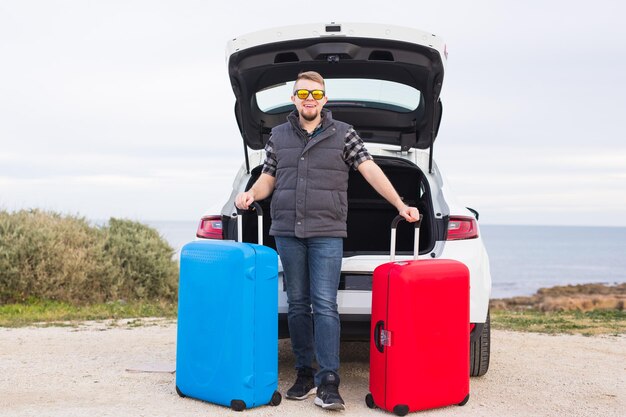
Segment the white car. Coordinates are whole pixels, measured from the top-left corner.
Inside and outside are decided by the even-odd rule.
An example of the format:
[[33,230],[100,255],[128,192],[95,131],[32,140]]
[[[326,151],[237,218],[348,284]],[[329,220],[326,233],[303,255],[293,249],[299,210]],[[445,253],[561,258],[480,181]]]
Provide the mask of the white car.
[[[219,239],[237,239],[234,196],[250,187],[260,175],[265,155],[263,150],[273,127],[285,122],[287,116],[294,108],[290,100],[296,75],[303,70],[316,70],[325,78],[328,101],[325,107],[332,111],[333,118],[353,125],[377,163],[382,168],[406,203],[418,207],[424,218],[420,228],[419,257],[424,258],[443,258],[461,261],[469,268],[471,276],[470,309],[471,332],[470,351],[470,371],[472,376],[481,376],[488,370],[490,351],[489,301],[491,284],[488,258],[477,223],[478,213],[457,202],[433,158],[433,147],[442,114],[440,95],[447,56],[445,44],[439,36],[414,29],[380,24],[331,24],[297,25],[256,32],[233,39],[227,46],[228,71],[236,99],[235,114],[244,144],[244,162],[234,181],[232,194],[220,213],[209,213],[202,218],[197,233],[198,238]],[[344,241],[344,254],[338,300],[343,339],[368,340],[370,329],[372,271],[379,265],[389,261],[391,220],[397,215],[396,209],[375,192],[357,171],[351,171],[349,179],[348,237]],[[402,222],[398,228],[397,260],[413,258],[413,226]],[[279,334],[288,337],[286,292],[279,277]],[[243,216],[243,241],[257,242],[257,214],[250,213]],[[264,244],[275,248],[274,240],[268,233],[270,222],[269,198],[259,202],[264,210]],[[433,331],[425,321],[421,331],[426,335]]]

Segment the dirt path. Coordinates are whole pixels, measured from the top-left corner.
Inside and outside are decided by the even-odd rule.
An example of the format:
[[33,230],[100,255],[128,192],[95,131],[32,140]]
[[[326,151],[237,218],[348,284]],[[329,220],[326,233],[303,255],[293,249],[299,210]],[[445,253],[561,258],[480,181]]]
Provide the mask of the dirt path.
[[[173,322],[156,321],[150,325],[112,327],[106,324],[89,323],[77,328],[68,327],[0,329],[0,416],[116,416],[300,416],[331,415],[313,405],[312,398],[299,402],[284,400],[279,407],[266,406],[238,413],[225,408],[194,400],[179,398],[175,392],[174,374],[166,372],[131,372],[127,369],[166,371],[174,369],[176,328]],[[455,406],[418,413],[427,416],[622,416],[626,407],[626,337],[555,336],[498,331],[493,331],[492,366],[485,377],[471,379],[471,399],[463,408]],[[347,343],[342,346],[342,392],[348,408],[339,416],[386,416],[393,415],[379,410],[370,410],[365,406],[364,397],[368,390],[368,345],[361,343]],[[280,341],[280,390],[283,394],[295,377],[288,341]]]

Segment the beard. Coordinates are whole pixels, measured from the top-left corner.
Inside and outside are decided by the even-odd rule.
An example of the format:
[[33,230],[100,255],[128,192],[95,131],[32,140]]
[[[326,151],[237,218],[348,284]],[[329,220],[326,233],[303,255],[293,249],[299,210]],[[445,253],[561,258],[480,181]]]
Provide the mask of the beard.
[[300,114],[303,119],[310,122],[311,121],[313,121],[318,117],[319,113],[317,110],[318,109],[315,109],[307,113],[307,112],[304,111],[308,109],[303,109],[301,113]]

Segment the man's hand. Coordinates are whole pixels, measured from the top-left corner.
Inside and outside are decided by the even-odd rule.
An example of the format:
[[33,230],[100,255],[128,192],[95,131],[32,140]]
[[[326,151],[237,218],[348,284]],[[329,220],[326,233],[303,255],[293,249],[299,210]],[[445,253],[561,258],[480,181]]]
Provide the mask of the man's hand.
[[419,212],[417,208],[404,205],[404,207],[399,210],[399,214],[405,219],[409,222],[415,222],[419,220],[419,216],[420,216]]
[[254,201],[260,201],[270,196],[275,186],[275,177],[264,173],[262,173],[253,186],[247,191],[238,194],[235,199],[235,206],[240,209],[247,210]]
[[251,204],[255,201],[253,193],[249,191],[247,192],[243,192],[237,195],[235,201],[235,203],[236,207],[242,210],[247,210]]

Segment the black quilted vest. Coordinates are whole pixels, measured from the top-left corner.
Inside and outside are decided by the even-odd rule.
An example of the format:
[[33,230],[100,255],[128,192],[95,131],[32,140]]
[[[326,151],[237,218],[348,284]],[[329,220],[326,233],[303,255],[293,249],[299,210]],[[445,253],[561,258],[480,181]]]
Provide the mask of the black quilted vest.
[[295,236],[300,238],[319,237],[347,237],[346,224],[348,207],[347,200],[348,175],[349,167],[343,159],[345,137],[350,125],[333,119],[330,111],[323,109],[322,127],[319,133],[308,141],[306,133],[299,127],[298,114],[295,110],[290,114],[287,122],[272,129],[272,144],[277,159],[276,182],[271,203],[271,214],[272,222],[270,234],[274,236]]

